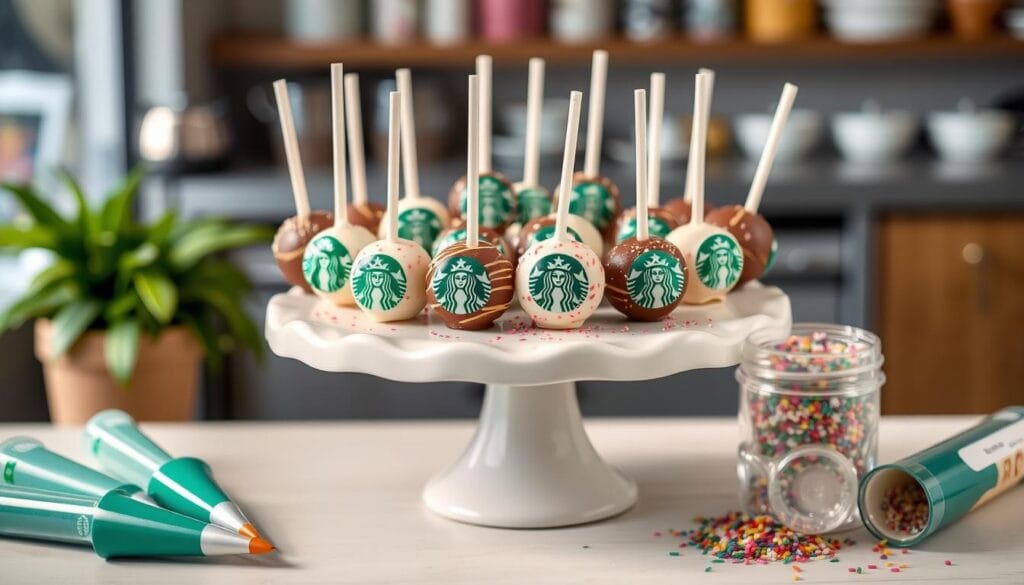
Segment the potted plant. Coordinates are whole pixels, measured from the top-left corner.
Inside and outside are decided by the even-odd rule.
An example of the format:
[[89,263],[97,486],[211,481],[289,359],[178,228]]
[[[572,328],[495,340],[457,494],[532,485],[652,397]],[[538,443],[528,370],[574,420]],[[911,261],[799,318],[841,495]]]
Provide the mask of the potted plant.
[[121,408],[144,420],[188,420],[194,411],[200,362],[204,353],[210,366],[219,367],[225,351],[240,346],[262,354],[260,333],[242,308],[242,300],[253,287],[243,273],[228,261],[218,257],[218,252],[269,240],[273,233],[263,226],[241,226],[214,219],[182,221],[170,212],[151,224],[138,223],[133,217],[133,203],[142,172],[135,171],[95,210],[70,175],[62,175],[78,206],[75,218],[64,218],[30,186],[9,184],[2,186],[21,204],[30,220],[26,225],[0,226],[0,248],[50,250],[54,262],[35,276],[24,295],[0,314],[0,333],[35,318],[35,350],[43,366],[51,418],[58,424],[79,424],[104,408]]

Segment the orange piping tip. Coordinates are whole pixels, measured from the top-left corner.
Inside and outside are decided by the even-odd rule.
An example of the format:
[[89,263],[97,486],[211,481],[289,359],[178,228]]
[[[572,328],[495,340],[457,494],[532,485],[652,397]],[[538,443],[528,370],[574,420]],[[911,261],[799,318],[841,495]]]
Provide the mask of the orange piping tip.
[[265,554],[275,550],[275,547],[269,542],[259,537],[255,537],[250,540],[249,549],[250,554],[257,555]]

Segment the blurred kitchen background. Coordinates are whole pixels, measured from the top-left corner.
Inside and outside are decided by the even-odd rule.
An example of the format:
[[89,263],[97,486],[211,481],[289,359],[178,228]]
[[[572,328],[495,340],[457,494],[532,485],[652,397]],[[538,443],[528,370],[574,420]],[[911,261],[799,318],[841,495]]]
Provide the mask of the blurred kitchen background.
[[[611,52],[603,169],[632,193],[631,89],[647,86],[651,70],[667,73],[662,197],[682,193],[694,72],[700,66],[716,69],[707,194],[714,205],[744,198],[780,87],[788,80],[801,88],[761,210],[775,227],[781,256],[767,280],[790,294],[795,320],[850,323],[881,334],[889,381],[882,394],[885,413],[987,412],[1024,398],[1024,145],[1024,3],[995,0],[60,0],[0,0],[0,172],[8,179],[34,179],[60,199],[51,170],[61,162],[78,172],[91,193],[101,192],[141,159],[151,164],[137,214],[150,219],[173,207],[188,217],[216,215],[275,226],[294,212],[269,82],[281,76],[289,80],[314,208],[330,208],[328,63],[338,61],[360,74],[372,200],[383,201],[384,101],[397,67],[412,67],[423,191],[443,198],[464,168],[464,82],[477,53],[495,57],[495,167],[515,179],[520,176],[527,58],[547,58],[546,95],[552,118],[543,135],[542,182],[551,187],[557,178],[566,97],[571,89],[588,90],[591,50],[602,47]],[[271,419],[318,418],[469,417],[478,413],[482,389],[472,384],[400,384],[366,376],[325,374],[293,361],[270,356],[262,363],[239,354],[219,373],[205,372],[199,417]],[[732,414],[738,397],[732,368],[692,372],[646,383],[580,383],[581,406],[587,415]],[[0,421],[47,419],[41,368],[33,355],[31,325],[0,336]],[[268,246],[233,255],[258,286],[247,306],[260,326],[269,296],[285,290]],[[0,254],[0,306],[25,288],[33,257]],[[0,223],[20,213],[7,195],[0,195]],[[33,115],[29,139],[3,127]]]

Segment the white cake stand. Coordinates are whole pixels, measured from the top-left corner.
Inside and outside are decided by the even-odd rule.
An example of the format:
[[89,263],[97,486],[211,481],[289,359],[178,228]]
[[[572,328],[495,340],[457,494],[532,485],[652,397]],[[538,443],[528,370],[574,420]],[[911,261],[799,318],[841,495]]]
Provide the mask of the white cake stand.
[[519,309],[508,311],[491,330],[476,332],[454,331],[426,313],[411,322],[378,324],[356,309],[330,307],[298,289],[272,297],[267,308],[266,337],[273,352],[329,372],[360,372],[403,382],[466,381],[487,384],[478,430],[459,460],[428,482],[422,497],[429,508],[443,516],[463,522],[497,527],[530,528],[565,526],[595,521],[621,513],[636,503],[637,485],[601,459],[585,434],[575,391],[576,380],[632,381],[657,378],[697,368],[729,366],[738,363],[741,342],[754,331],[769,330],[785,335],[791,324],[790,303],[781,290],[752,283],[729,295],[727,302],[701,307],[680,307],[665,322],[630,323],[608,306],[603,306],[580,330],[552,331],[532,328],[528,317]]

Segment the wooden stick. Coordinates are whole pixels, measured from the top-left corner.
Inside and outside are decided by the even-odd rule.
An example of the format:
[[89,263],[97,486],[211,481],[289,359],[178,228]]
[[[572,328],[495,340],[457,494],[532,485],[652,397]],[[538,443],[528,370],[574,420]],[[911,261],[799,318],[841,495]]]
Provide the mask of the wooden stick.
[[648,231],[648,207],[647,202],[648,194],[647,159],[648,155],[647,148],[647,127],[646,89],[635,89],[634,94],[636,173],[636,239],[640,241],[647,240],[649,236]]
[[492,128],[492,58],[488,55],[481,55],[476,58],[476,72],[479,77],[479,130],[480,134],[479,143],[479,172],[484,173],[490,173],[492,169],[491,140]]
[[310,212],[308,193],[302,166],[293,115],[287,89],[287,83],[283,78],[272,83],[276,99],[282,134],[284,141],[287,165],[290,177],[295,205],[298,219],[301,225],[307,225]]
[[480,165],[479,158],[481,137],[480,132],[480,78],[476,75],[469,75],[468,98],[467,151],[467,180],[466,244],[467,248],[474,248],[478,246],[479,240],[479,173]]
[[588,110],[587,142],[585,156],[584,171],[587,176],[592,178],[598,176],[600,171],[604,108],[607,78],[608,58],[608,52],[601,50],[593,51],[590,92]]
[[748,212],[756,213],[763,195],[772,166],[780,143],[785,126],[793,106],[798,90],[797,86],[786,82],[769,131],[765,147],[760,158],[744,207]]
[[582,93],[578,91],[571,91],[563,161],[559,188],[556,227],[554,238],[561,242],[569,242],[567,220],[569,203],[572,187],[572,176],[574,171],[579,128],[581,113]]
[[400,92],[392,91],[389,96],[388,141],[387,170],[387,199],[388,241],[393,242],[398,242],[398,223],[397,218],[399,194],[399,178],[401,127],[401,111]]
[[527,121],[525,141],[523,184],[528,187],[536,187],[539,183],[539,163],[540,155],[539,148],[541,129],[541,112],[543,104],[545,61],[539,58],[531,58],[529,62],[529,71],[527,109]]
[[[700,68],[697,73],[707,75],[709,90],[708,88],[707,104],[700,114],[703,116],[705,125],[709,124],[711,101],[714,89],[715,77],[714,69]],[[685,187],[684,200],[688,201],[692,201],[693,191],[693,186],[690,179],[694,176],[694,162],[692,156],[688,156],[687,167],[687,177]],[[692,153],[694,147],[691,140],[690,151]],[[696,112],[693,119],[696,120]]]
[[333,167],[335,220],[335,227],[341,227],[349,224],[347,211],[348,203],[345,133],[345,113],[343,80],[344,72],[342,63],[332,63],[331,68],[332,123]]
[[650,80],[651,87],[650,92],[650,116],[647,130],[649,138],[647,172],[647,202],[650,207],[658,207],[660,203],[660,178],[662,141],[661,134],[663,121],[665,86],[665,73],[652,73]]
[[401,127],[402,163],[404,175],[405,196],[413,199],[421,197],[418,173],[418,165],[414,111],[413,106],[413,95],[410,69],[403,68],[396,71],[397,88],[401,96]]
[[346,108],[346,118],[353,196],[353,201],[358,205],[365,205],[367,201],[366,170],[361,111],[359,84],[358,74],[350,73],[344,76]]
[[691,138],[692,149],[689,155],[695,160],[693,182],[693,197],[690,223],[697,225],[704,223],[704,183],[707,128],[707,119],[700,113],[706,108],[707,94],[709,87],[709,77],[703,73],[698,73],[695,82],[694,119]]

